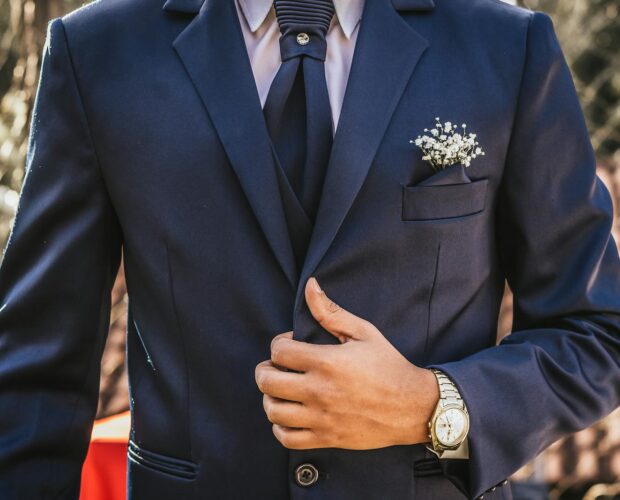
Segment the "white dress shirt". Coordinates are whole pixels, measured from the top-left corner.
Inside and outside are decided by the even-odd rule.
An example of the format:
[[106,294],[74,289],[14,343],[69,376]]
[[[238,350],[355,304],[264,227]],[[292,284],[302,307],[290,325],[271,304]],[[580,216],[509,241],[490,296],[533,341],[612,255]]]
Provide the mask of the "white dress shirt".
[[[270,87],[281,63],[279,41],[280,33],[272,0],[235,0],[241,26],[261,103],[263,107]],[[364,3],[365,0],[334,0],[335,13],[327,33],[327,50],[325,64],[326,79],[332,115],[333,130],[336,130],[352,60]]]

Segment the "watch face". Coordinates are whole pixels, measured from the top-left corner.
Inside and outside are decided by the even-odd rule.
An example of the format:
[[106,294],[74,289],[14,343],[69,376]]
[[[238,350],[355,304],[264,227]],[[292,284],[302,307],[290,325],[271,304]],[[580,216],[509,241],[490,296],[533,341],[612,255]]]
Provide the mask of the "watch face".
[[435,424],[435,433],[438,440],[443,446],[453,446],[458,444],[463,439],[468,427],[467,418],[464,412],[458,408],[448,408],[437,417]]

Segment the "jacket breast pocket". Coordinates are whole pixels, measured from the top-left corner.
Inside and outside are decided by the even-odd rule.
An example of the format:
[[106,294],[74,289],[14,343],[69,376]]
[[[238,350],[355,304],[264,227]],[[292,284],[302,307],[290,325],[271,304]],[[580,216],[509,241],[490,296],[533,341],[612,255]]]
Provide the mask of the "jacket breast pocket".
[[421,185],[402,185],[402,221],[415,221],[434,220],[454,218],[475,214],[483,211],[485,207],[488,179],[484,178],[465,183],[453,184]]

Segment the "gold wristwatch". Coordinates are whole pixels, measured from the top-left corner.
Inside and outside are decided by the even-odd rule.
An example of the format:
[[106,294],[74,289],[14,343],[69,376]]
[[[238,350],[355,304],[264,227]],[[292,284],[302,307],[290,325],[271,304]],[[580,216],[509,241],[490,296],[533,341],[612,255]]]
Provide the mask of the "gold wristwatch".
[[469,416],[465,405],[455,384],[440,370],[431,369],[435,375],[439,386],[440,398],[428,424],[430,442],[426,447],[440,458],[446,450],[456,450],[466,440],[469,429]]

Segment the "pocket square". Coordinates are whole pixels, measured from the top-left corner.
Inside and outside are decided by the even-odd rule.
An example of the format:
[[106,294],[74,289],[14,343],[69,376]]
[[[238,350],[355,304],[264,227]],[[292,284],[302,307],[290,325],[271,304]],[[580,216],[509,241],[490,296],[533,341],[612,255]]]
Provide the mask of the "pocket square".
[[427,177],[415,185],[420,186],[445,185],[454,184],[472,183],[472,182],[465,170],[465,168],[462,163],[455,163]]

